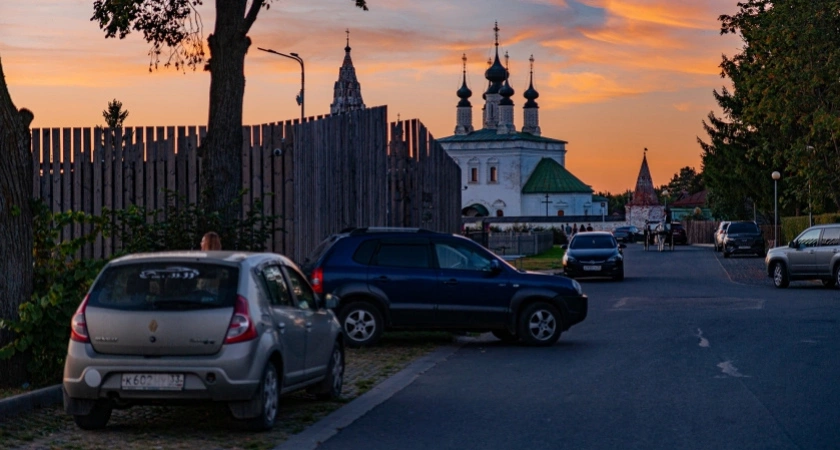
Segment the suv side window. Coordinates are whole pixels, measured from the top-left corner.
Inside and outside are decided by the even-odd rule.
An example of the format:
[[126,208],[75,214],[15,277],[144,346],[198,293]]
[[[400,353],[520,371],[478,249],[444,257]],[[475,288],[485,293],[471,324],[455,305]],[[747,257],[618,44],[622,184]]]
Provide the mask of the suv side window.
[[359,264],[368,265],[371,263],[371,258],[376,249],[379,241],[376,239],[371,239],[361,243],[353,255],[352,259]]
[[840,245],[840,227],[831,227],[823,229],[823,234],[820,242],[820,246],[836,246]]
[[305,278],[295,270],[287,268],[291,289],[295,296],[299,308],[305,310],[317,308],[315,295]]
[[454,269],[484,271],[490,271],[490,260],[480,253],[478,249],[464,242],[450,241],[434,242],[435,253],[438,261],[439,267],[443,269]]
[[271,265],[261,270],[261,277],[269,294],[269,300],[272,305],[287,306],[292,306],[292,300],[289,290],[279,266]]
[[414,242],[382,241],[378,250],[371,262],[372,265],[387,267],[416,268],[430,268],[429,253],[428,245],[421,241]]
[[821,230],[822,229],[813,229],[802,234],[797,240],[797,245],[806,247],[814,247],[817,245]]

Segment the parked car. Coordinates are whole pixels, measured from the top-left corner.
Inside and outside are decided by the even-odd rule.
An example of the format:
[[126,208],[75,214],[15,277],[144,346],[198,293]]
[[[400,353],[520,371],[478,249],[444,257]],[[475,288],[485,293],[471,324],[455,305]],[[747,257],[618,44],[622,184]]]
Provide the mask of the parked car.
[[766,249],[764,236],[762,231],[754,221],[734,221],[729,224],[724,235],[722,244],[723,252],[723,256],[726,258],[733,254],[741,254],[746,253],[751,254],[755,254],[761,257],[765,256]]
[[632,226],[624,226],[616,227],[612,232],[615,239],[619,242],[631,242],[629,243],[640,241],[644,238],[642,231],[636,227],[631,225]]
[[684,245],[688,244],[687,232],[684,226],[680,223],[674,223],[671,224],[672,234],[672,238],[675,245],[680,244]]
[[773,248],[768,251],[765,260],[766,270],[777,288],[786,288],[791,280],[821,280],[824,286],[829,287],[840,285],[840,224],[829,224],[812,226],[804,231],[786,246]]
[[579,283],[565,277],[520,271],[474,241],[461,236],[410,228],[359,228],[345,230],[324,240],[301,265],[317,292],[334,294],[340,298],[337,312],[348,346],[358,347],[376,344],[385,329],[446,330],[490,332],[502,340],[521,340],[530,345],[550,345],[556,342],[562,333],[586,317],[589,302]]
[[722,251],[723,247],[723,243],[725,234],[728,227],[731,222],[727,221],[721,221],[715,231],[713,239],[714,241],[715,251]]
[[624,280],[624,266],[622,249],[626,248],[625,244],[617,242],[611,233],[604,232],[586,232],[575,235],[568,245],[561,246],[566,250],[562,262],[565,275],[572,278],[585,277],[608,277],[618,280]]
[[344,369],[343,334],[331,309],[337,301],[331,296],[319,297],[296,265],[284,256],[266,253],[216,252],[187,251],[130,255],[113,260],[104,267],[72,318],[70,339],[63,377],[64,407],[81,429],[105,428],[113,409],[150,403],[176,404],[198,402],[225,402],[235,418],[244,420],[252,429],[270,429],[277,419],[279,395],[304,387],[321,398],[339,398],[342,389]]

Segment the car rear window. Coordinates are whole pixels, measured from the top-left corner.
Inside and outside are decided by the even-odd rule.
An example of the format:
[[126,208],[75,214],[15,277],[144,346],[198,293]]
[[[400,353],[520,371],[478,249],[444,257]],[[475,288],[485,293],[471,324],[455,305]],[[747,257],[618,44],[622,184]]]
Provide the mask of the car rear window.
[[730,224],[726,232],[732,234],[745,233],[758,233],[759,231],[758,227],[753,223],[745,222],[743,223],[734,223]]
[[88,302],[89,306],[128,310],[185,309],[230,307],[234,305],[239,274],[239,269],[235,267],[208,263],[157,262],[114,266],[106,268],[93,287]]

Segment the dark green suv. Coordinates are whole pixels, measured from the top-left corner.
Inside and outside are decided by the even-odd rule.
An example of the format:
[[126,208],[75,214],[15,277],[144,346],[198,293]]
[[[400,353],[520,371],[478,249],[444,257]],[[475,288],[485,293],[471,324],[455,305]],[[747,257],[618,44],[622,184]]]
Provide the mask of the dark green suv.
[[340,298],[336,311],[348,345],[358,347],[375,343],[385,329],[441,330],[491,332],[500,339],[513,341],[520,340],[531,345],[550,345],[556,342],[562,333],[587,316],[588,302],[579,283],[566,277],[520,271],[474,241],[461,236],[409,228],[358,228],[333,235],[324,240],[301,266],[317,293],[330,293]]

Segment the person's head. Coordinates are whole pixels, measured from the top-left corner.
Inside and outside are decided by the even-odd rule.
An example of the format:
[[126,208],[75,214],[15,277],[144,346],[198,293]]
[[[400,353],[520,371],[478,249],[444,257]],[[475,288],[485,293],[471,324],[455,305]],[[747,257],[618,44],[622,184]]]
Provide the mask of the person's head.
[[215,232],[207,232],[202,238],[200,245],[201,250],[205,251],[218,250],[222,249],[221,241],[219,235]]

